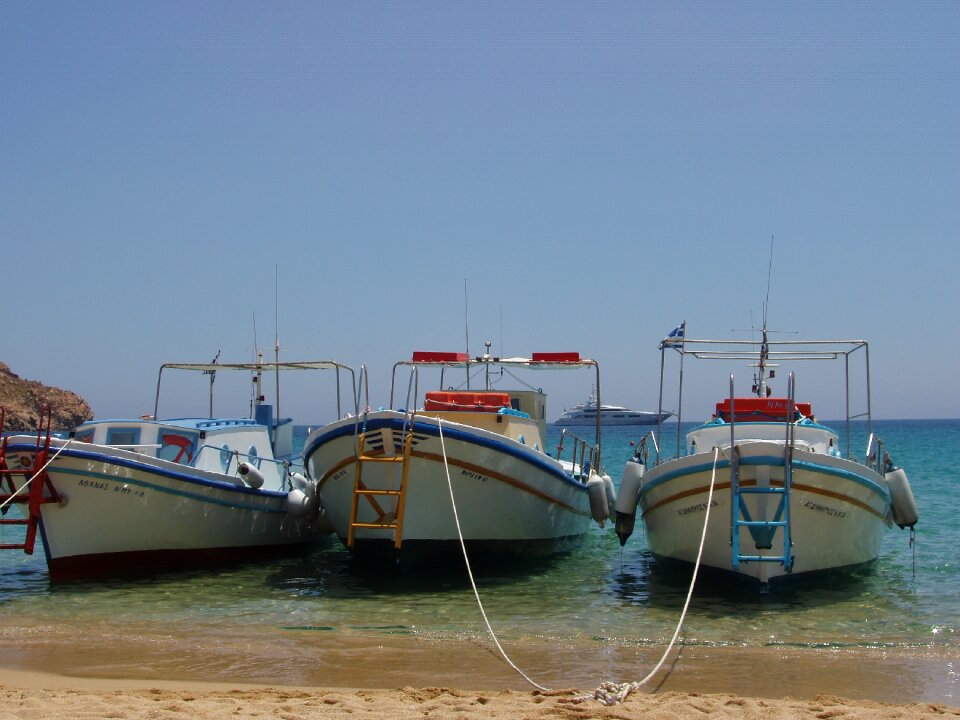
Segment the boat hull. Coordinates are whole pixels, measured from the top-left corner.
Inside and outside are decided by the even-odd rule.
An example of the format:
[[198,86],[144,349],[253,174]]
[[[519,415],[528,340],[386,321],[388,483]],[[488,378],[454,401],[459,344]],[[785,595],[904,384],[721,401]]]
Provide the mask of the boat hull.
[[[823,453],[794,449],[789,511],[791,546],[786,552],[792,559],[792,569],[775,560],[735,562],[732,544],[733,511],[730,462],[722,452],[716,466],[713,496],[701,563],[707,567],[734,572],[764,583],[774,578],[861,564],[877,559],[884,530],[890,525],[890,495],[883,477],[862,464]],[[657,556],[695,563],[705,519],[708,493],[714,470],[712,453],[702,453],[659,464],[645,474],[639,498],[647,539],[652,552]],[[740,486],[744,488],[784,487],[784,442],[753,441],[737,444],[741,454]],[[741,526],[738,530],[740,555],[784,557],[784,528],[750,528]],[[750,516],[753,520],[774,520],[782,494],[742,494]]]
[[[591,523],[589,499],[585,484],[574,478],[562,464],[535,448],[499,434],[463,424],[416,416],[403,514],[401,551],[408,556],[458,543],[461,535],[471,549],[522,554],[550,552],[575,546]],[[347,545],[357,468],[355,422],[349,419],[317,430],[307,440],[304,456],[308,475],[317,482],[319,496],[332,528]],[[402,436],[406,415],[395,411],[382,411],[369,414],[364,421],[367,435],[384,455],[403,453]],[[369,489],[398,490],[401,482],[402,463],[364,462],[361,468],[363,485]],[[396,536],[392,529],[356,528],[354,551],[393,552]],[[359,498],[357,522],[373,523],[384,516],[396,516],[398,497],[382,496],[373,499]],[[450,497],[451,484],[456,504],[459,531]]]
[[[62,501],[42,504],[40,528],[51,579],[64,579],[166,568],[189,567],[228,560],[260,557],[316,541],[324,534],[314,521],[289,515],[285,507],[287,492],[249,488],[233,476],[210,472],[108,446],[74,443],[61,451],[46,470]],[[11,441],[8,451],[11,457],[33,454],[35,439],[20,445]],[[51,455],[61,449],[62,441],[51,441]]]

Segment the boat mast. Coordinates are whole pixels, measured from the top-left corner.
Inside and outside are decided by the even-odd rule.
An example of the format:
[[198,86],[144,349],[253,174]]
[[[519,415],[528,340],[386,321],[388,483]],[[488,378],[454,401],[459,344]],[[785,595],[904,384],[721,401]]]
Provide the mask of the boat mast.
[[[216,374],[216,370],[209,370],[204,372],[210,376],[209,383],[209,416],[212,420],[213,416],[213,388]],[[212,364],[217,364],[221,352],[219,349],[215,357],[212,361]]]
[[251,415],[252,417],[256,417],[256,408],[259,407],[263,399],[262,390],[262,369],[263,355],[262,351],[257,350],[257,368],[253,379],[254,385],[254,400]]
[[469,326],[468,303],[467,279],[465,276],[464,281],[464,316],[466,353],[468,360],[465,366],[466,376],[466,387],[468,391],[470,388],[470,367],[469,360],[470,356],[469,343]]
[[771,237],[770,251],[768,265],[768,277],[765,301],[763,305],[762,320],[762,332],[761,345],[754,385],[754,389],[757,396],[762,398],[767,397],[767,374],[766,369],[769,353],[767,329],[767,321],[772,270],[773,248],[773,235]]
[[488,391],[492,390],[492,385],[490,379],[490,364],[492,357],[490,353],[490,350],[492,343],[491,341],[485,341],[485,353],[483,357],[485,368],[485,389]]
[[276,424],[279,425],[280,416],[280,388],[279,351],[280,353],[278,322],[278,270],[275,264],[275,361],[276,362],[275,369],[275,412]]

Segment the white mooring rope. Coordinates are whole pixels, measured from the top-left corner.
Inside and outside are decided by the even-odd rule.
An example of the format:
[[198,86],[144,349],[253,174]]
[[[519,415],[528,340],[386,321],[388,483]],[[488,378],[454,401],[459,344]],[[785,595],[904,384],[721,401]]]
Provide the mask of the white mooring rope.
[[579,703],[595,698],[605,705],[610,706],[623,702],[630,693],[637,690],[652,679],[661,668],[669,655],[680,633],[691,600],[701,561],[709,519],[716,476],[716,469],[719,453],[719,448],[715,447],[711,480],[709,488],[705,517],[697,557],[685,603],[680,618],[670,642],[659,662],[649,674],[640,681],[622,683],[604,682],[591,694],[587,694],[573,698],[568,702]]
[[[670,642],[659,662],[649,674],[640,681],[622,683],[604,682],[591,694],[580,695],[565,701],[572,703],[581,703],[595,698],[605,705],[610,706],[623,702],[631,692],[637,690],[652,679],[662,667],[676,642],[683,624],[691,600],[701,561],[709,519],[716,476],[716,468],[720,449],[715,447],[712,472],[702,533],[697,556],[690,585],[680,618]],[[438,428],[446,475],[454,518],[470,582],[482,616],[492,640],[506,662],[531,685],[537,689],[546,692],[551,690],[535,682],[512,661],[501,645],[489,621],[482,604],[471,569],[460,524],[452,486],[442,430],[442,421],[437,417]]]
[[437,418],[438,429],[451,503],[455,522],[470,582],[482,616],[492,640],[506,662],[530,684],[541,691],[549,692],[549,688],[540,685],[523,672],[509,657],[501,645],[487,617],[474,580],[460,524],[452,486],[442,430],[442,419]]
[[11,503],[16,496],[28,488],[31,483],[54,461],[63,450],[73,442],[73,438],[68,438],[67,440],[47,462],[28,480],[19,488],[16,489],[5,502],[0,503],[0,511]]

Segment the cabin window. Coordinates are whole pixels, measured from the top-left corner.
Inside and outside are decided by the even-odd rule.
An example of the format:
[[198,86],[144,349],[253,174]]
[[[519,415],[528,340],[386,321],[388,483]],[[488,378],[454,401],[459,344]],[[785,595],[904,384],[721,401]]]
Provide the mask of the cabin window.
[[228,444],[225,443],[221,446],[219,459],[222,470],[226,472],[230,465],[233,454]]
[[258,457],[257,448],[252,444],[247,451],[247,459],[249,463],[259,469],[261,466],[262,459]]
[[108,428],[106,441],[108,445],[135,445],[139,444],[140,436],[140,428]]
[[520,402],[519,398],[513,397],[510,400],[510,404],[512,409],[519,411],[520,409]]

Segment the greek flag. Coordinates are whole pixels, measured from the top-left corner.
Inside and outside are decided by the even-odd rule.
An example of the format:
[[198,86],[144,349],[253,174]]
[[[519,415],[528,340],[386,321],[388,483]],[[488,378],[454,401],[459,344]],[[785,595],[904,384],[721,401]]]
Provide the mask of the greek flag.
[[659,344],[658,349],[662,350],[666,347],[671,347],[679,351],[685,336],[685,321],[672,330]]
[[[216,372],[215,370],[204,370],[203,374],[211,375],[211,382],[212,384]],[[221,352],[222,351],[218,350],[217,354],[211,362],[211,364],[217,364],[220,356]]]

